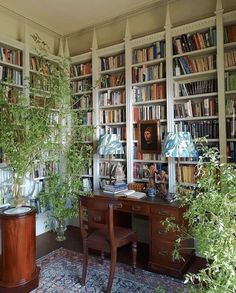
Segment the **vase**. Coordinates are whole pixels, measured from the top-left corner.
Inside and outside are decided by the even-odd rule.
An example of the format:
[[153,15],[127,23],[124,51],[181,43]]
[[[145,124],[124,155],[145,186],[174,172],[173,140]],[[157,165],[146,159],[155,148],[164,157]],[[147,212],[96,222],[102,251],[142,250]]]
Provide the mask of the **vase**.
[[62,241],[66,240],[65,232],[67,228],[66,220],[62,219],[64,220],[54,219],[54,230],[56,233],[57,234],[56,239],[58,241]]

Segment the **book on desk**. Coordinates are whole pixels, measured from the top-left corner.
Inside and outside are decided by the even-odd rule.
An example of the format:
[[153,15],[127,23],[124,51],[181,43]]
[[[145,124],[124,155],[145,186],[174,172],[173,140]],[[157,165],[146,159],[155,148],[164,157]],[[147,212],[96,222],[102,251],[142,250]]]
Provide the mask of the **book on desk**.
[[118,193],[114,194],[117,197],[122,197],[131,198],[140,199],[146,196],[146,193],[142,192],[137,192],[134,190],[128,190],[126,191],[122,191]]

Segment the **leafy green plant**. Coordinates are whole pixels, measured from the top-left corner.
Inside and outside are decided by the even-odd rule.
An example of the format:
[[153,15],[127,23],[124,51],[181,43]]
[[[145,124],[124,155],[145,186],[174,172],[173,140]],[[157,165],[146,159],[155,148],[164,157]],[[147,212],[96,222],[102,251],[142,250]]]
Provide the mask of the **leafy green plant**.
[[234,165],[220,163],[220,156],[217,148],[209,148],[206,143],[200,142],[200,149],[203,150],[203,154],[200,158],[196,171],[196,175],[197,181],[195,190],[190,191],[182,190],[178,193],[177,198],[182,204],[187,206],[188,208],[184,216],[188,222],[189,227],[188,234],[179,227],[177,227],[170,219],[168,227],[178,230],[180,237],[177,241],[177,245],[174,253],[178,258],[179,254],[179,243],[185,238],[192,237],[196,239],[198,253],[205,258],[207,262],[207,266],[196,274],[186,274],[186,282],[198,283],[195,289],[196,292],[217,293],[225,292],[230,293],[236,292],[236,170]]
[[[50,65],[50,79],[42,83],[49,82],[49,86],[47,86],[52,92],[57,102],[57,108],[59,124],[61,125],[60,134],[57,136],[61,139],[58,140],[54,150],[54,155],[57,158],[59,167],[59,172],[51,174],[45,184],[45,189],[40,193],[39,198],[41,206],[45,208],[50,207],[51,212],[51,216],[61,222],[68,218],[74,217],[78,215],[78,198],[86,193],[83,190],[83,185],[80,177],[83,174],[91,159],[93,149],[91,145],[83,143],[85,137],[91,136],[92,138],[94,129],[83,125],[83,112],[79,110],[77,111],[73,111],[73,102],[71,98],[71,94],[69,81],[68,60],[64,58],[57,58],[55,64]],[[44,60],[47,59],[48,54],[46,45],[37,35],[35,39]],[[46,62],[42,62],[43,67]]]

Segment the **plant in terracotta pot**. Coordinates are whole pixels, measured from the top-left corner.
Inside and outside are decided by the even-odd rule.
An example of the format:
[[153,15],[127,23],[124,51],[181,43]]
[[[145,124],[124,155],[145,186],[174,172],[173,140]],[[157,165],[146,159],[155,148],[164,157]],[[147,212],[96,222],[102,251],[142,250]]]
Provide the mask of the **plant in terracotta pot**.
[[179,257],[179,243],[185,238],[192,237],[196,239],[198,253],[205,258],[207,262],[207,266],[196,274],[186,274],[186,281],[197,282],[198,284],[193,291],[197,292],[216,293],[228,292],[231,293],[236,292],[236,275],[235,271],[236,265],[236,203],[236,170],[234,164],[220,163],[220,156],[217,148],[209,148],[206,143],[200,141],[200,149],[203,151],[196,169],[196,176],[197,180],[196,187],[191,191],[182,190],[176,197],[182,204],[188,207],[185,216],[189,226],[188,234],[169,220],[168,228],[173,228],[179,232],[180,237],[177,241],[175,256]]

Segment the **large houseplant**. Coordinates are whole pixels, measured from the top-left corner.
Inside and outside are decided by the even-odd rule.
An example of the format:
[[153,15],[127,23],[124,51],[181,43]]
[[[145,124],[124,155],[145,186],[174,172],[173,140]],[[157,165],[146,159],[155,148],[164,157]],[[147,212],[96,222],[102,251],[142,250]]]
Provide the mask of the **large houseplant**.
[[196,187],[193,191],[182,190],[178,193],[177,198],[182,204],[188,206],[185,217],[189,224],[189,234],[182,230],[170,221],[168,226],[178,230],[180,237],[177,241],[175,256],[178,256],[181,240],[187,237],[192,237],[196,239],[198,253],[205,258],[207,262],[207,266],[198,273],[186,275],[186,281],[190,281],[199,283],[193,290],[197,292],[218,293],[226,292],[231,293],[236,292],[236,202],[236,171],[235,166],[228,164],[221,164],[219,152],[217,148],[209,148],[206,143],[200,141],[200,148],[203,153],[197,166],[196,173],[197,182]]
[[[26,196],[28,191],[23,188],[26,177],[31,177],[34,165],[44,165],[53,158],[51,156],[49,160],[48,154],[52,155],[52,151],[55,147],[52,138],[60,125],[57,122],[53,117],[52,107],[56,104],[58,97],[49,93],[45,94],[38,89],[36,89],[30,84],[28,89],[32,97],[40,95],[42,99],[47,100],[44,107],[35,107],[30,104],[29,100],[29,96],[24,94],[24,91],[14,91],[14,97],[9,98],[9,86],[3,85],[0,86],[0,121],[1,125],[0,132],[0,147],[3,153],[4,161],[6,162],[7,170],[11,175],[10,179],[1,186],[8,197],[4,201],[10,201],[12,205],[17,206],[27,202]],[[48,84],[52,85],[53,81],[42,74],[38,74],[36,77],[38,83],[42,82],[43,79],[47,79]],[[43,68],[42,57],[39,57]],[[10,85],[11,80],[7,81]]]
[[[78,215],[78,198],[85,193],[83,189],[83,185],[81,180],[81,176],[91,160],[92,152],[92,145],[83,143],[86,137],[93,137],[93,127],[86,127],[82,124],[83,120],[83,113],[80,111],[73,111],[70,86],[68,76],[68,60],[64,58],[57,58],[56,67],[51,69],[51,72],[56,74],[56,80],[59,79],[59,83],[53,89],[54,95],[56,92],[59,99],[58,108],[59,122],[61,126],[59,137],[59,139],[54,150],[54,155],[57,159],[59,168],[59,172],[51,174],[46,182],[44,190],[39,195],[40,204],[44,208],[49,208],[51,212],[49,219],[49,223],[58,232],[57,240],[61,241],[65,239],[64,232],[65,228],[65,219],[72,218]],[[46,56],[47,56],[46,44],[37,37],[37,43]]]

